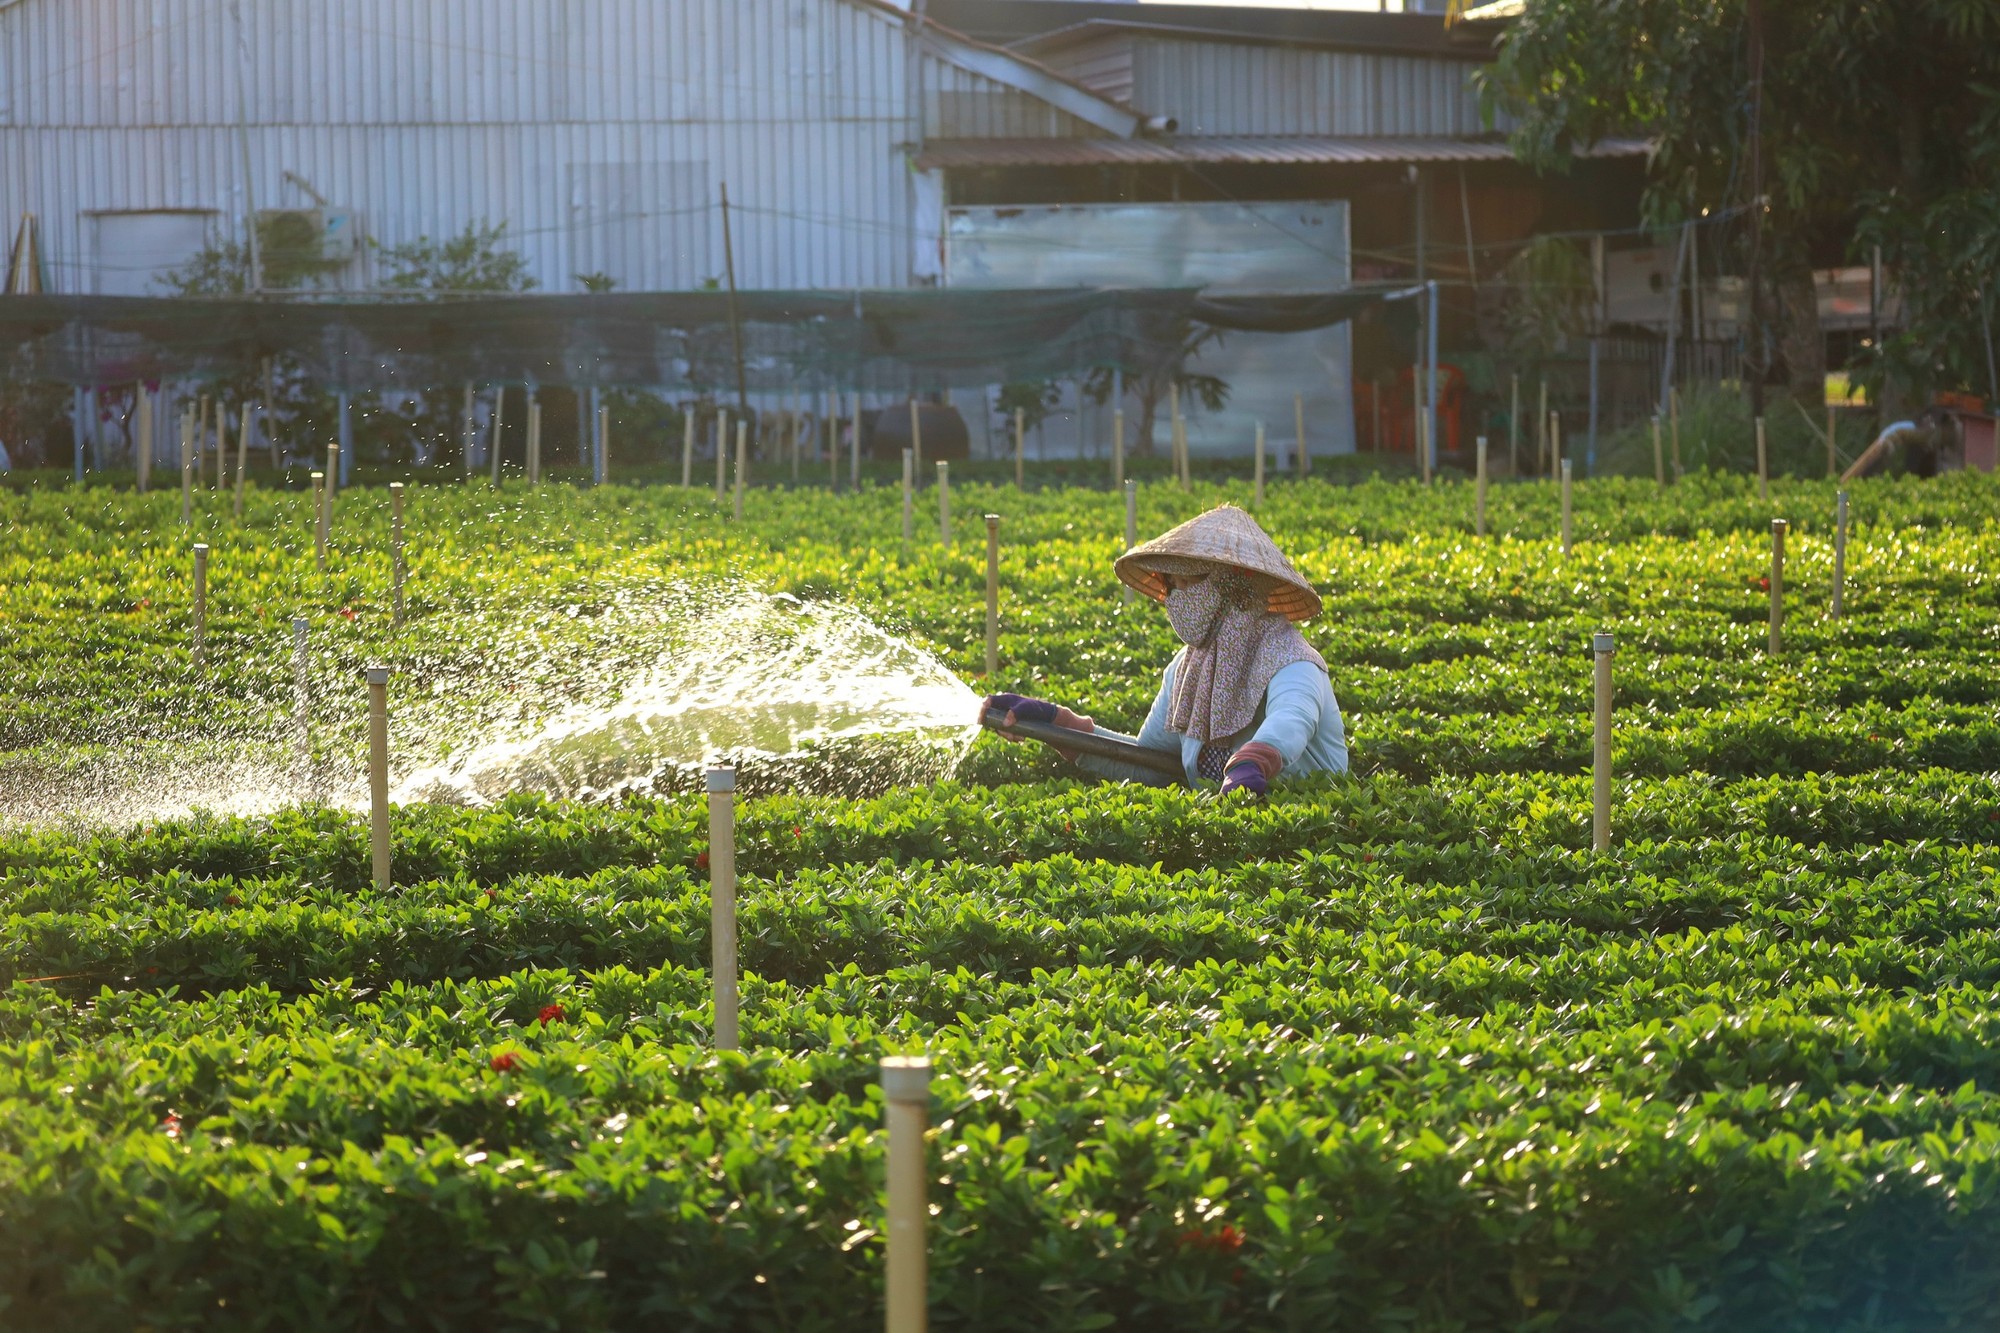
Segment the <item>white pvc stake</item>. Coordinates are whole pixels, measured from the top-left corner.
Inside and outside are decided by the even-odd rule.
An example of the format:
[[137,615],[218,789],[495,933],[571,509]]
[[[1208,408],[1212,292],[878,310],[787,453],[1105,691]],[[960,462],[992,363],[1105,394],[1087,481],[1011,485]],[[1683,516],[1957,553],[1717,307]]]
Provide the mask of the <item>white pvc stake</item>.
[[1757,475],[1760,501],[1768,501],[1769,491],[1769,478],[1765,419],[1760,416],[1755,419],[1755,439]]
[[405,490],[403,482],[392,482],[389,487],[392,512],[392,627],[400,627],[404,617],[404,586],[406,570],[404,544],[404,514]]
[[297,741],[295,790],[301,802],[311,798],[310,684],[308,652],[309,621],[302,617],[295,617],[292,622],[293,662],[294,725]]
[[1123,409],[1119,407],[1113,411],[1112,450],[1112,469],[1114,486],[1122,486],[1125,478],[1125,417]]
[[1256,423],[1255,436],[1253,474],[1253,508],[1261,508],[1264,500],[1266,453],[1266,433],[1264,424],[1261,420]]
[[1782,634],[1784,613],[1783,600],[1783,575],[1785,551],[1785,538],[1789,523],[1783,519],[1773,519],[1771,523],[1772,545],[1772,561],[1770,579],[1770,614],[1769,651],[1774,655],[1782,651]]
[[998,661],[999,611],[999,538],[1000,516],[988,513],[985,517],[987,536],[986,602],[986,674],[990,679],[997,674]]
[[949,461],[940,460],[936,463],[939,498],[939,517],[941,544],[948,553],[951,549],[952,541],[950,498]]
[[912,450],[906,446],[902,452],[902,534],[905,544],[913,539],[913,475],[914,463]]
[[730,447],[729,413],[725,410],[718,415],[715,439],[716,460],[715,479],[715,502],[718,507],[725,503],[727,460]]
[[1476,467],[1475,526],[1476,536],[1483,538],[1486,534],[1487,517],[1488,461],[1488,439],[1484,434],[1476,437]]
[[210,547],[205,542],[193,545],[193,623],[191,653],[193,664],[198,670],[205,666],[205,639],[206,635],[208,570]]
[[1593,848],[1600,853],[1609,849],[1610,841],[1612,702],[1612,659],[1614,648],[1614,635],[1606,631],[1593,635],[1593,649],[1595,657],[1595,705],[1593,759]]
[[683,489],[691,488],[692,469],[696,423],[696,411],[691,407],[684,412],[684,425],[681,470],[681,485]]
[[1563,557],[1571,555],[1573,526],[1572,517],[1572,465],[1570,459],[1563,459],[1560,466],[1561,506],[1561,544]]
[[373,885],[379,891],[388,890],[391,882],[391,853],[389,799],[389,767],[387,689],[389,668],[371,665],[365,671],[369,694],[369,763],[371,852]]
[[918,400],[912,396],[909,405],[913,460],[916,467],[920,469],[922,461],[920,408]]
[[740,521],[744,515],[744,494],[747,481],[748,463],[748,446],[749,422],[744,420],[737,423],[735,470],[733,504],[734,518]]
[[886,1333],[927,1333],[927,1260],[926,1143],[931,1065],[928,1057],[884,1057],[880,1067],[888,1142],[887,1184]]
[[247,467],[247,450],[252,431],[253,407],[247,400],[242,408],[236,459],[236,472],[233,517],[240,522],[243,514]]
[[182,518],[183,527],[191,526],[192,514],[193,461],[193,436],[194,426],[190,415],[184,413],[181,423]]
[[711,879],[711,925],[715,1047],[719,1050],[739,1050],[735,836],[735,769],[726,765],[708,768],[706,775],[709,811],[709,864]]
[[1024,409],[1016,408],[1014,414],[1014,446],[1015,484],[1018,491],[1024,487],[1024,445],[1025,427]]
[[315,523],[315,537],[316,559],[318,571],[323,574],[327,571],[327,551],[329,520],[325,487],[325,473],[315,470],[311,475]]
[[1845,562],[1849,509],[1848,491],[1842,490],[1837,493],[1836,529],[1834,545],[1831,608],[1831,615],[1837,619],[1843,615]]

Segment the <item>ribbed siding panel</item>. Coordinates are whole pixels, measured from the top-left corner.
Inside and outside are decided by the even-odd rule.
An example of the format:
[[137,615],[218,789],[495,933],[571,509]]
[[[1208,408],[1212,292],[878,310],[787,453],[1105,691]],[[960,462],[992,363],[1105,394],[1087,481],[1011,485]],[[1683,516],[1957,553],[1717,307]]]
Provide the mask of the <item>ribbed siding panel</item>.
[[[917,136],[907,114],[907,37],[896,19],[841,0],[336,0],[243,0],[242,49],[229,7],[210,0],[22,0],[0,13],[0,228],[27,210],[41,215],[50,276],[59,291],[89,290],[91,210],[177,208],[214,209],[227,235],[240,235],[245,208],[237,118],[239,89],[248,107],[251,174],[259,207],[304,207],[311,201],[282,175],[292,171],[332,203],[357,210],[366,234],[388,244],[455,234],[474,221],[503,221],[544,290],[574,290],[572,276],[606,253],[624,256],[621,290],[686,288],[723,275],[718,185],[730,183],[740,284],[746,287],[894,287],[908,283],[912,245],[905,146]],[[1080,133],[1085,128],[1030,98],[926,56],[932,88],[985,96],[969,103],[995,134]],[[604,230],[633,220],[614,199],[609,222],[576,187],[593,179],[635,189],[640,228],[600,245]],[[342,276],[348,287],[375,282],[375,264],[363,260]]]
[[1485,130],[1469,76],[1475,65],[1462,61],[1362,54],[1245,43],[1201,42],[1145,37],[1134,40],[1132,104],[1148,113],[1175,116],[1184,135],[1470,135]]

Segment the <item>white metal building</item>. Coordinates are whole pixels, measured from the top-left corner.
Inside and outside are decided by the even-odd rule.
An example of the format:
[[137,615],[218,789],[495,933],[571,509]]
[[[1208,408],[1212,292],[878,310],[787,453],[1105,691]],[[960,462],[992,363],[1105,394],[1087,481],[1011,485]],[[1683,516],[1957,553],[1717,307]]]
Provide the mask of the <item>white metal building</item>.
[[1137,115],[1024,57],[970,40],[914,16],[894,0],[0,0],[0,226],[37,215],[49,290],[141,295],[212,238],[241,238],[253,211],[301,210],[324,234],[328,254],[353,256],[329,285],[365,291],[377,277],[373,246],[455,235],[471,224],[502,222],[542,291],[577,291],[577,274],[607,274],[623,290],[688,290],[724,279],[721,189],[729,188],[738,284],[748,289],[897,287],[939,280],[944,219],[942,174],[912,164],[926,138],[1131,137]]

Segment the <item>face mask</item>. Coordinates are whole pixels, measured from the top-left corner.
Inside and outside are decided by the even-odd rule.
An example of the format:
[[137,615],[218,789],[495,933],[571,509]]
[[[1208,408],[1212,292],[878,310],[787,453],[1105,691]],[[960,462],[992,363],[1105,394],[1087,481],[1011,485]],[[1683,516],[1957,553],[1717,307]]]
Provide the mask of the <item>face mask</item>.
[[1165,604],[1171,625],[1184,644],[1198,648],[1206,645],[1213,635],[1225,605],[1225,587],[1223,579],[1211,576],[1191,586],[1169,589]]

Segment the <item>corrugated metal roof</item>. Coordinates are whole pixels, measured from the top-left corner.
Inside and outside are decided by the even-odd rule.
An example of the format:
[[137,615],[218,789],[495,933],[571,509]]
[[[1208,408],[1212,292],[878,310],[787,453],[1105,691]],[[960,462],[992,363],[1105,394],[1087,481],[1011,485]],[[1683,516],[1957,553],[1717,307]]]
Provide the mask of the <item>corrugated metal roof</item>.
[[[917,159],[922,168],[1141,166],[1187,164],[1272,165],[1335,165],[1426,162],[1443,163],[1514,160],[1508,144],[1500,140],[1405,136],[1180,136],[1137,139],[943,139],[927,141]],[[1604,158],[1645,156],[1649,147],[1644,140],[1606,140],[1578,152],[1578,156]]]

